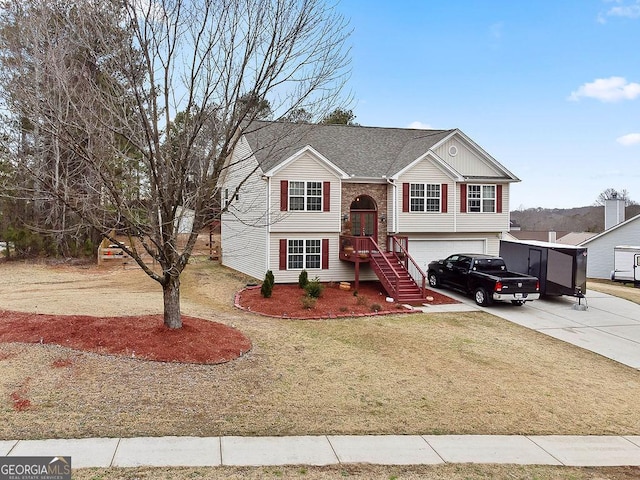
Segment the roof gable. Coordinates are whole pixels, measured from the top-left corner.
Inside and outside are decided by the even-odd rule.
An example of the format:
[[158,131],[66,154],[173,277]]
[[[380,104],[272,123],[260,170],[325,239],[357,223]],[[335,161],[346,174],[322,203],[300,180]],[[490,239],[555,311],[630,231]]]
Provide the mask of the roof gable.
[[335,173],[336,176],[343,178],[348,178],[348,175],[324,156],[318,152],[311,146],[308,145],[303,148],[280,163],[276,164],[269,170],[265,172],[265,176],[272,176],[289,165],[307,154],[314,158],[330,170]]
[[435,149],[445,144],[446,140],[454,139],[470,151],[491,170],[485,170],[488,177],[503,181],[518,181],[520,180],[458,130],[424,130],[336,125],[303,124],[280,122],[266,122],[260,121],[251,123],[245,132],[245,136],[264,172],[275,171],[280,164],[289,162],[303,149],[308,148],[339,172],[349,178],[371,179],[394,178],[408,167],[428,157],[453,178],[461,180],[474,177],[465,175],[435,153]]
[[639,214],[604,231],[599,234],[595,235],[579,244],[580,245],[586,245],[608,234],[626,226],[637,221],[640,221],[640,214]]

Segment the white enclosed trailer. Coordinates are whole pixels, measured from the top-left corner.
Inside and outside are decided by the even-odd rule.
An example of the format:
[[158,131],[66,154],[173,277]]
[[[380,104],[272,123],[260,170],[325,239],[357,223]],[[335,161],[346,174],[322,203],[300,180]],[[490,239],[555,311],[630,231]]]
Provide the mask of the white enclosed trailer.
[[611,274],[611,280],[622,282],[632,282],[636,285],[640,285],[640,246],[616,246],[614,249],[614,269]]

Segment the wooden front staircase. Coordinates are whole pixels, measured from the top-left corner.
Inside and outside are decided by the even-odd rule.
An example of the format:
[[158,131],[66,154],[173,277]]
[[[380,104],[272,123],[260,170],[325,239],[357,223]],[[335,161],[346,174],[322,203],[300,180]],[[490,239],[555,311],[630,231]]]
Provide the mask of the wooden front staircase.
[[[382,251],[376,242],[369,237],[357,237],[348,241],[349,245],[356,247],[349,254],[341,250],[340,259],[346,261],[350,261],[356,264],[356,284],[358,283],[359,269],[360,263],[369,263],[378,278],[390,297],[400,303],[422,303],[426,297],[426,275],[407,251],[407,237],[388,236],[389,244],[386,252]],[[346,243],[343,238],[342,245]]]

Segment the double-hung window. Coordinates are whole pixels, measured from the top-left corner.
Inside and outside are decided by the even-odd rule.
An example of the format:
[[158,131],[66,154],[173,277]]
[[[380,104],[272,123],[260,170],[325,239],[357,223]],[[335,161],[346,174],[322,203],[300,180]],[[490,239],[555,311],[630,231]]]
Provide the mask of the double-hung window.
[[297,239],[293,240],[288,240],[287,257],[287,269],[321,269],[321,240]]
[[496,212],[496,185],[468,185],[467,198],[467,211],[471,212],[492,213]]
[[289,181],[289,210],[294,211],[322,211],[322,202],[323,194],[322,189],[323,185],[322,182],[308,181]]
[[412,183],[410,186],[409,198],[410,202],[410,212],[441,212],[441,184]]

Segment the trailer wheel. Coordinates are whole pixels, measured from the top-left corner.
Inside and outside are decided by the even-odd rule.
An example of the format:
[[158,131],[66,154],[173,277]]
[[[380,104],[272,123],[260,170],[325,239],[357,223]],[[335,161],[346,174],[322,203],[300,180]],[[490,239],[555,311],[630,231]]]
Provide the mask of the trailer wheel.
[[525,302],[522,300],[512,300],[511,302],[513,305],[520,306],[524,305]]
[[429,271],[427,276],[428,278],[429,286],[433,288],[439,288],[440,284],[439,280],[435,272],[431,271]]
[[475,290],[474,297],[476,303],[480,306],[486,306],[490,305],[491,301],[485,289],[481,287],[480,287]]

